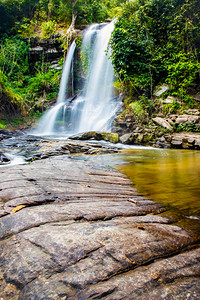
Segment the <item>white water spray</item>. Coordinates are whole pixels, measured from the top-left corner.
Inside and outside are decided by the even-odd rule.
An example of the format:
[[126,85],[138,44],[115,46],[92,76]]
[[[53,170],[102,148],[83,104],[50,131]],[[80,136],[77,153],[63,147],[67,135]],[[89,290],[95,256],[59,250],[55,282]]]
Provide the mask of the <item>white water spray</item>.
[[112,122],[121,104],[113,97],[113,85],[114,73],[111,61],[109,58],[110,52],[108,48],[109,41],[114,27],[114,21],[108,24],[98,25],[91,25],[84,35],[81,53],[84,63],[84,67],[86,74],[86,79],[82,93],[73,100],[66,97],[70,74],[73,68],[73,59],[76,47],[75,42],[71,45],[64,66],[60,86],[58,97],[56,105],[45,114],[41,119],[36,129],[35,134],[40,135],[65,134],[68,135],[81,132],[90,131],[111,131]]

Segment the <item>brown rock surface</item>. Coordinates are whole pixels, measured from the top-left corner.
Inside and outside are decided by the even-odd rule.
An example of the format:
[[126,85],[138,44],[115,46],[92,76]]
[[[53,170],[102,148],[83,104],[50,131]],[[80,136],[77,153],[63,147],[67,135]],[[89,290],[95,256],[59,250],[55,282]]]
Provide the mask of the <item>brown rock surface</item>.
[[175,133],[171,135],[170,140],[171,146],[176,148],[191,149],[200,149],[200,133],[186,132],[183,132],[179,133]]
[[[128,179],[119,173],[91,162],[65,156],[56,156],[29,164],[9,168],[3,167],[1,171],[0,186],[0,205],[1,209],[0,228],[0,295],[4,300],[11,299],[110,299],[198,299],[200,295],[199,279],[200,271],[200,253],[197,243],[197,239],[192,233],[174,225],[165,217],[158,215],[164,210],[160,205],[138,195]],[[14,208],[16,213],[10,213]]]

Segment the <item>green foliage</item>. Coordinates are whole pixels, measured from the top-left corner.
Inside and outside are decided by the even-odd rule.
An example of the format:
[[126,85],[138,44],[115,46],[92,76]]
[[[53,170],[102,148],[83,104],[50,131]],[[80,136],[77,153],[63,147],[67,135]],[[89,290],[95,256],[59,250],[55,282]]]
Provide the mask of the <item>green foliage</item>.
[[144,111],[142,106],[139,102],[135,101],[137,102],[133,102],[129,104],[129,106],[132,110],[135,115],[139,117],[143,115],[144,113]]
[[48,38],[52,36],[54,33],[55,35],[56,25],[55,21],[46,21],[48,22],[43,22],[41,28],[42,26],[41,37],[44,38]]
[[[4,100],[1,106],[1,111],[9,111],[7,110],[15,111],[19,110],[25,112],[29,112],[37,107],[42,108],[46,101],[55,101],[56,99],[59,86],[60,76],[61,71],[52,70],[48,64],[43,64],[39,61],[35,68],[34,72],[30,77],[30,73],[28,59],[28,46],[20,37],[15,37],[13,38],[5,39],[1,46],[0,51],[0,90],[4,96]],[[12,104],[15,104],[14,108]]]
[[19,25],[18,33],[23,37],[30,38],[30,37],[35,35],[38,29],[38,27],[34,19],[31,20],[27,18],[23,18],[20,27]]
[[16,116],[18,117],[11,115],[13,116],[1,116],[0,119],[0,128],[4,129],[8,129],[12,128],[10,129],[17,128],[15,127],[25,123],[27,122],[21,117],[20,117]]
[[200,132],[200,129],[195,125],[197,124],[191,124],[185,123],[187,124],[178,124],[178,126],[173,129],[177,132],[185,131],[188,132]]
[[173,91],[175,96],[178,96],[179,99],[187,101],[187,97],[188,89],[196,84],[194,83],[197,82],[199,78],[200,63],[192,58],[194,57],[189,57],[185,54],[183,53],[179,53],[175,58],[174,62],[168,65],[168,75],[166,79],[166,82],[171,86],[171,90]]
[[23,75],[27,73],[29,68],[28,63],[28,45],[20,38],[16,36],[17,37],[10,38],[5,39],[5,40],[0,47],[0,70],[7,75],[8,78],[19,82],[23,80]]
[[113,34],[111,43],[113,51],[112,54],[112,59],[118,79],[123,83],[125,91],[129,90],[129,95],[135,94],[135,91],[140,94],[152,95],[154,86],[165,81],[170,84],[171,92],[176,93],[183,101],[187,101],[186,97],[191,87],[199,85],[200,68],[199,64],[200,54],[200,4],[198,0],[136,0],[127,2],[124,6],[122,15],[118,20]]
[[29,82],[28,89],[28,93],[34,94],[41,96],[45,94],[46,93],[57,92],[59,87],[58,84],[60,77],[60,70],[59,72],[54,70],[55,69],[50,69],[48,65],[44,65],[44,63],[38,70],[34,76],[30,78],[28,84]]
[[108,11],[109,17],[113,19],[113,18],[120,17],[121,16],[123,11],[122,7],[115,7],[110,11]]
[[8,79],[4,73],[0,70],[0,113],[5,113],[6,115],[9,111],[14,113],[18,110],[19,111],[23,111],[24,107],[23,103],[23,99],[20,94],[17,93],[11,86],[8,81]]
[[140,95],[142,96],[139,96],[138,102],[142,105],[143,109],[149,114],[147,115],[150,115],[154,112],[155,108],[155,104],[153,100],[151,99],[150,99],[144,95]]
[[48,23],[41,26],[45,36],[49,34],[49,29],[51,33],[53,24],[47,22],[65,23],[68,27],[72,22],[76,22],[77,25],[88,24],[94,22],[102,22],[109,17],[113,18],[113,17],[121,14],[121,5],[127,1],[124,0],[0,0],[0,16],[1,20],[0,29],[0,35],[6,33],[13,33],[20,32],[24,37],[30,32],[32,35],[35,27],[42,24],[43,22]]
[[13,32],[11,33],[16,33],[18,28],[17,26],[25,16],[25,18],[29,18],[31,19],[33,17],[36,10],[37,6],[39,0],[1,0],[0,3],[0,14],[1,22],[3,21],[2,25],[0,27],[0,34],[4,33],[8,33]]
[[138,101],[133,101],[135,102],[131,102],[128,107],[129,113],[130,115],[130,112],[132,116],[135,121],[139,123],[141,122],[143,122],[141,123],[146,122],[147,118],[148,120],[148,115],[144,108],[143,109],[143,105]]
[[133,116],[133,117],[137,122],[148,123],[149,118],[154,111],[155,109],[155,104],[152,100],[148,98],[144,95],[140,95],[142,96],[139,96],[138,100],[128,103],[132,100],[128,100],[126,105],[129,109],[130,112],[130,108]]
[[137,23],[133,19],[133,22],[124,24],[124,20],[119,20],[116,25],[112,40],[112,47],[113,51],[112,58],[115,68],[115,70],[120,80],[127,82],[132,81],[136,87],[142,88],[148,86],[151,81],[151,74],[149,73],[150,61],[150,57],[148,41],[144,35],[141,40],[138,40],[137,35],[139,28]]
[[0,122],[0,128],[2,129],[6,129],[6,125]]

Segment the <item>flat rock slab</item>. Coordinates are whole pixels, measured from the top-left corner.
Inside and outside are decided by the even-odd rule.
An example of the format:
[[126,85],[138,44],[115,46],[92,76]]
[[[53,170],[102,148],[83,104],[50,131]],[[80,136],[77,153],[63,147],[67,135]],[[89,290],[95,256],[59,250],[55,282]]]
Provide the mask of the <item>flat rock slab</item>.
[[200,295],[199,277],[200,273],[200,249],[198,245],[198,238],[191,233],[175,225],[168,219],[159,214],[165,210],[160,205],[139,195],[125,176],[115,171],[99,166],[93,162],[64,156],[58,156],[11,168],[1,168],[0,189],[0,263],[1,267],[0,276],[0,299],[45,299],[183,299],[198,299]]

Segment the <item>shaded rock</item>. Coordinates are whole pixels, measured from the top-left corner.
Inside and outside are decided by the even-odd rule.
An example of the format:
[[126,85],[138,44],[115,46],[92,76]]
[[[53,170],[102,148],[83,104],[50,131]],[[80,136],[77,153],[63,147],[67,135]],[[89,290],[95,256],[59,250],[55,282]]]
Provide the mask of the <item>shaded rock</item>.
[[157,118],[153,118],[152,121],[159,125],[160,126],[161,126],[171,131],[173,130],[173,128],[169,123],[168,121],[160,117],[155,117]]
[[5,154],[1,152],[0,153],[0,166],[2,164],[6,164],[10,162],[10,158]]
[[157,138],[156,142],[154,146],[162,148],[170,148],[170,144],[164,136]]
[[130,134],[125,134],[124,136],[120,137],[120,141],[125,144],[142,144],[144,137],[144,133],[140,132],[134,132]]
[[127,144],[146,145],[152,144],[154,141],[154,135],[151,133],[146,133],[142,131],[139,130],[130,134],[126,134],[121,137],[120,136],[120,140],[123,144]]
[[12,137],[13,133],[7,130],[1,129],[0,130],[0,140],[7,139]]
[[8,137],[12,136],[12,133],[9,131],[4,129],[0,129],[0,134],[4,134],[3,135]]
[[170,115],[172,114],[168,115],[168,119],[175,123],[178,116],[179,115],[174,114]]
[[32,38],[28,41],[26,42],[30,44],[29,53],[29,58],[31,65],[37,62],[37,61],[41,61],[41,57],[43,56],[44,61],[47,62],[55,61],[55,59],[58,59],[62,57],[63,55],[63,51],[61,46],[61,42],[58,37],[53,39],[52,38],[44,39],[43,40],[36,37],[35,38],[31,37]]

